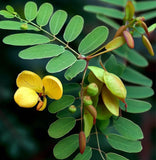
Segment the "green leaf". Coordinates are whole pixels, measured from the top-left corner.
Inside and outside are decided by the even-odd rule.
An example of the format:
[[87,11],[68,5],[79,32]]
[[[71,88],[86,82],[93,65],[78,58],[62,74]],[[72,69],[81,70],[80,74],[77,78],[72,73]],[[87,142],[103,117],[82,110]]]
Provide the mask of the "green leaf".
[[57,120],[53,123],[51,124],[48,130],[48,133],[50,137],[54,138],[58,138],[62,137],[68,133],[68,132],[72,130],[76,123],[76,120],[74,118],[70,117],[65,117],[67,118],[62,118]]
[[64,52],[64,48],[65,47],[54,44],[43,44],[35,46],[34,46],[21,51],[19,54],[19,57],[25,59],[39,59],[52,57],[57,56]]
[[114,55],[111,55],[109,59],[105,62],[105,67],[107,70],[108,71],[112,73],[113,73],[118,76],[122,75],[122,74],[124,71],[126,67],[127,66],[122,65],[119,63],[117,63],[117,61]]
[[146,21],[152,19],[154,19],[156,17],[155,14],[156,16],[156,11],[154,11],[156,10],[145,13],[141,14],[140,16],[145,18]]
[[105,2],[110,4],[119,6],[124,7],[125,7],[125,6],[127,2],[127,0],[121,0],[117,1],[111,0],[101,0],[99,1]]
[[154,94],[154,90],[153,92],[152,88],[140,86],[126,86],[127,92],[127,98],[137,98],[137,99],[150,97],[151,96]]
[[147,77],[135,70],[129,67],[126,67],[122,75],[121,74],[121,78],[128,82],[130,82],[136,84],[144,85],[150,87],[152,86],[152,80],[151,80]]
[[[142,113],[147,111],[151,109],[151,107],[152,107],[150,103],[144,101],[131,99],[126,99],[126,102],[128,107],[127,108],[127,112],[132,113]],[[120,103],[120,106],[122,110],[125,110],[124,104],[122,103]]]
[[50,39],[49,38],[45,36],[40,34],[28,33],[16,33],[18,34],[13,34],[5,37],[3,40],[4,43],[6,44],[18,46],[22,46],[33,45],[46,43],[50,42]]
[[63,139],[64,140],[60,140],[55,146],[53,150],[54,156],[58,159],[64,159],[68,157],[73,153],[75,152],[79,145],[79,139],[77,134],[73,134],[75,135],[72,135]]
[[152,24],[152,25],[148,27],[148,31],[150,32],[155,30],[156,28],[156,23]]
[[96,108],[97,112],[97,119],[100,120],[105,120],[109,119],[112,115],[108,110],[104,104],[98,104]]
[[97,120],[96,124],[98,128],[101,132],[104,132],[107,128],[110,122],[110,120],[108,119],[106,120]]
[[35,2],[31,1],[30,1],[26,3],[25,6],[24,10],[25,18],[29,21],[31,21],[35,19],[37,15],[37,6]]
[[59,10],[55,12],[52,16],[49,24],[51,33],[55,35],[57,35],[60,31],[64,24],[67,18],[67,13],[66,12],[62,10]]
[[[11,30],[21,30],[21,25],[24,24],[24,23],[16,21],[4,20],[2,21],[0,21],[0,29]],[[39,31],[37,28],[29,24],[26,25],[28,26],[27,30],[32,30]]]
[[70,80],[75,77],[81,72],[85,69],[86,65],[86,61],[84,60],[77,60],[65,73],[65,78],[68,80]]
[[82,30],[83,29],[84,21],[82,17],[78,15],[77,15],[73,17],[72,17],[67,26],[66,27],[65,31],[63,36],[65,41],[68,42],[70,42],[74,40],[78,37]]
[[93,117],[92,116],[86,108],[84,108],[84,116],[83,114],[84,122],[84,132],[86,137],[88,137],[90,134],[91,130],[93,126]]
[[102,82],[104,82],[104,69],[94,66],[89,66],[88,69],[92,71],[91,72],[95,75],[96,78]]
[[38,12],[36,21],[38,25],[43,26],[45,26],[48,22],[50,18],[51,14],[52,16],[53,10],[53,6],[49,3],[43,3],[40,7]]
[[103,7],[99,6],[90,5],[86,5],[84,8],[84,10],[90,12],[98,14],[100,14],[113,18],[119,19],[123,19],[124,17],[124,12],[122,12],[119,10],[112,8]]
[[141,129],[138,125],[131,121],[123,117],[119,117],[119,118],[113,120],[113,125],[118,132],[123,136],[128,139],[132,140],[136,140],[143,139],[143,134]]
[[107,160],[128,160],[128,159],[118,154],[114,153],[110,153],[112,152],[106,154]]
[[108,36],[108,34],[109,32],[107,27],[103,26],[99,26],[94,29],[87,35],[85,37],[80,43],[78,49],[81,54],[86,54],[94,50],[104,43]]
[[156,7],[156,1],[141,1],[139,2],[135,2],[134,4],[136,12],[139,12],[148,10],[155,9]]
[[9,18],[14,18],[14,15],[9,12],[5,10],[0,10],[0,15],[4,16],[6,18],[11,19]]
[[10,12],[11,13],[15,12],[14,11],[14,9],[11,5],[7,5],[6,8],[6,10]]
[[109,25],[113,28],[117,30],[117,29],[121,26],[112,19],[100,14],[99,14],[95,17],[98,17],[96,18],[103,22]]
[[131,49],[126,45],[124,45],[119,48],[113,51],[113,52],[119,56],[120,56],[127,59],[129,62],[137,66],[144,67],[148,65],[148,61],[141,55],[136,51]]
[[50,73],[54,73],[59,72],[69,67],[74,63],[75,63],[77,59],[76,58],[71,52],[66,50],[65,52],[60,55],[56,57],[55,57],[49,61],[46,67],[46,70]]
[[56,101],[53,101],[48,107],[49,112],[51,113],[55,113],[62,110],[66,108],[72,104],[74,103],[75,97],[68,95],[64,95],[62,98]]
[[141,151],[142,149],[141,143],[140,141],[136,141],[127,139],[122,136],[114,134],[111,134],[107,135],[107,140],[110,145],[115,149],[126,152],[131,153],[136,153]]
[[63,87],[63,91],[66,95],[67,94],[75,92],[79,92],[81,88],[80,84],[78,83],[69,83],[65,84],[64,82]]
[[77,155],[73,160],[90,160],[92,156],[92,149],[91,148],[87,146],[83,154],[80,153],[78,154]]

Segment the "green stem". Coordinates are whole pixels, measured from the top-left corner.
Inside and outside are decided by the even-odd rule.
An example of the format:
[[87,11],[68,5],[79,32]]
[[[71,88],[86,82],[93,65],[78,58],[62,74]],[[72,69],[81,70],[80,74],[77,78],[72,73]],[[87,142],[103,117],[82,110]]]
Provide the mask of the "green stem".
[[84,87],[84,81],[86,73],[88,67],[89,61],[86,60],[87,64],[86,62],[86,67],[85,67],[82,79],[81,84],[81,94],[80,92],[81,98],[81,109],[80,107],[81,113],[81,132],[83,129],[83,100],[84,90],[83,85]]
[[102,159],[105,160],[104,155],[103,157],[102,152],[100,146],[98,134],[96,126],[95,125],[96,136],[98,148],[98,150],[100,154]]

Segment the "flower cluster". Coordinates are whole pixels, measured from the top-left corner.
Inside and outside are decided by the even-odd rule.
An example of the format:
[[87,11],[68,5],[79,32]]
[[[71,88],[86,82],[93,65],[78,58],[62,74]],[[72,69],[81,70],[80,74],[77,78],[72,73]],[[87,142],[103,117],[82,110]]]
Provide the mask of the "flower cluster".
[[49,98],[57,100],[61,98],[63,93],[63,89],[62,84],[59,79],[53,76],[49,75],[45,76],[42,80],[36,73],[29,71],[25,70],[19,74],[17,78],[16,83],[19,88],[17,90],[14,95],[14,99],[17,104],[21,107],[27,108],[31,108],[35,106],[38,103],[36,110],[40,111],[44,110],[47,104],[47,101],[46,94]]

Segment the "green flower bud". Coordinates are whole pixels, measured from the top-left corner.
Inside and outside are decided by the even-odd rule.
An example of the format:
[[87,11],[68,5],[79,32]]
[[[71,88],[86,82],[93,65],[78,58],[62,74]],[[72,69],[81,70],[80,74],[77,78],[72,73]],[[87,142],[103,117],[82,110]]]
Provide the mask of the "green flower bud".
[[93,104],[92,100],[90,96],[85,96],[84,95],[83,100],[85,106],[92,105]]
[[89,96],[93,96],[97,95],[99,90],[98,89],[98,85],[97,87],[96,83],[90,83],[87,88],[87,93]]
[[71,105],[68,109],[71,113],[75,113],[77,109],[75,105]]
[[23,30],[27,30],[28,28],[28,27],[27,23],[23,23],[25,24],[22,24],[20,28]]

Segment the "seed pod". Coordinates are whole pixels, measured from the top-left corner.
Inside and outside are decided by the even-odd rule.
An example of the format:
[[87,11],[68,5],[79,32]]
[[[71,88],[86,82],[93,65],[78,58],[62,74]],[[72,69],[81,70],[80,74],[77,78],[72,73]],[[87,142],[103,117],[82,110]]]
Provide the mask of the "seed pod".
[[146,36],[144,35],[142,35],[142,41],[144,45],[147,49],[151,56],[154,56],[154,51],[150,42]]
[[123,31],[126,30],[127,26],[123,25],[117,30],[117,33],[116,31],[115,35],[113,39],[117,37],[122,35]]
[[80,153],[83,154],[85,150],[86,146],[86,137],[84,132],[82,130],[79,134],[79,143]]
[[84,95],[83,100],[85,106],[90,105],[91,105],[93,104],[92,100],[90,96],[85,96]]
[[114,74],[110,73],[106,71],[104,73],[104,78],[106,86],[112,94],[119,98],[119,99],[124,100],[126,98],[127,92],[125,87],[123,83],[119,77]]
[[93,118],[93,124],[95,125],[96,122],[97,112],[94,106],[93,105],[89,105],[85,107],[87,108],[87,109],[92,116]]
[[97,95],[99,90],[98,89],[98,85],[97,87],[96,83],[90,83],[87,87],[87,93],[89,96],[93,96]]
[[75,106],[76,105],[71,105],[68,109],[71,113],[75,113],[77,109]]
[[144,29],[148,37],[150,36],[148,30],[148,28],[145,22],[141,21],[140,20],[141,25]]
[[28,28],[28,27],[27,23],[23,23],[25,24],[22,24],[20,28],[23,30],[27,30]]
[[134,40],[131,34],[127,31],[123,31],[123,35],[129,48],[134,48]]

